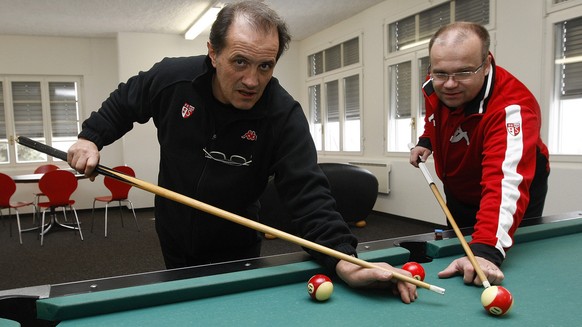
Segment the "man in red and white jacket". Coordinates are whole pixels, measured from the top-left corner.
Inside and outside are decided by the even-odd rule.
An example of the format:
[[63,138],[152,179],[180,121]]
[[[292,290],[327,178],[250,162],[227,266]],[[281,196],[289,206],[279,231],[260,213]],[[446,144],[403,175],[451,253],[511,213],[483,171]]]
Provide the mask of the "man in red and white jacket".
[[[448,207],[459,227],[474,227],[470,246],[489,282],[499,284],[505,277],[499,268],[506,256],[506,252],[513,244],[513,236],[523,217],[541,216],[547,191],[547,181],[549,174],[549,157],[547,148],[540,138],[541,116],[539,105],[529,90],[516,78],[503,68],[496,66],[489,49],[490,37],[486,29],[478,24],[460,22],[447,25],[435,33],[429,44],[430,78],[423,86],[426,108],[425,129],[416,146],[411,150],[410,163],[417,167],[419,158],[424,161],[433,153],[437,175],[443,183]],[[482,284],[468,259],[464,257],[454,261],[444,270],[439,273],[439,277],[448,277],[462,273],[465,283]]]

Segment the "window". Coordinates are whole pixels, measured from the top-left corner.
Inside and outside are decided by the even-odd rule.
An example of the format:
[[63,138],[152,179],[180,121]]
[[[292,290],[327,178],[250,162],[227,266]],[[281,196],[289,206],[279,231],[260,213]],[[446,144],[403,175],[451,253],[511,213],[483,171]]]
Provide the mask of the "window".
[[557,23],[554,26],[555,43],[554,60],[554,99],[550,117],[550,129],[549,142],[550,152],[556,154],[582,154],[582,145],[579,141],[579,123],[582,119],[582,16]]
[[485,25],[489,25],[490,9],[490,0],[451,0],[411,16],[387,24],[387,29],[385,71],[387,90],[387,140],[387,152],[408,152],[408,142],[416,143],[424,128],[424,101],[421,88],[426,79],[429,65],[428,52],[428,43],[431,37],[440,27],[455,21],[471,21]]
[[0,165],[9,163],[8,142],[6,124],[6,112],[4,102],[4,92],[3,83],[4,82],[0,81]]
[[50,162],[59,160],[18,144],[14,141],[17,136],[25,136],[64,151],[75,141],[80,130],[79,113],[79,91],[80,79],[72,77],[29,77],[10,76],[0,78],[0,148],[0,165],[11,165],[29,163]]
[[318,151],[329,151],[336,152],[340,151],[351,152],[361,151],[361,73],[359,36],[308,56],[308,86],[309,118],[312,135]]

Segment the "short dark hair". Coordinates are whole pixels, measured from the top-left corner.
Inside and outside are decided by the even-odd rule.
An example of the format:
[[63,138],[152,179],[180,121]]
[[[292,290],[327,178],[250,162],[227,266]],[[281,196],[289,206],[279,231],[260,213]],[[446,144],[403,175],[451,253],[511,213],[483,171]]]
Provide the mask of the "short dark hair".
[[269,32],[273,28],[277,29],[279,41],[279,47],[276,59],[278,60],[281,56],[288,48],[291,37],[288,31],[287,23],[273,10],[264,3],[256,1],[243,1],[229,4],[228,4],[221,10],[211,28],[209,40],[211,45],[216,53],[220,53],[225,47],[227,33],[229,28],[237,17],[246,19],[254,28]]
[[486,28],[479,24],[468,22],[455,22],[442,27],[434,34],[430,40],[429,45],[429,54],[435,41],[438,38],[442,35],[450,31],[455,31],[459,32],[460,38],[466,38],[469,34],[473,34],[477,36],[481,41],[482,47],[482,59],[485,60],[489,53],[490,45],[491,42],[489,33]]

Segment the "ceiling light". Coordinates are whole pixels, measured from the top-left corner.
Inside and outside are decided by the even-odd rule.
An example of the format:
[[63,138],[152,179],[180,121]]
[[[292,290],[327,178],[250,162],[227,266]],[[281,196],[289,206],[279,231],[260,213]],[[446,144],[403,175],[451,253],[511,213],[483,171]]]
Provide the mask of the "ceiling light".
[[218,13],[222,8],[219,6],[212,6],[201,16],[197,19],[184,35],[185,39],[190,40],[194,39],[201,33],[209,27],[216,19]]

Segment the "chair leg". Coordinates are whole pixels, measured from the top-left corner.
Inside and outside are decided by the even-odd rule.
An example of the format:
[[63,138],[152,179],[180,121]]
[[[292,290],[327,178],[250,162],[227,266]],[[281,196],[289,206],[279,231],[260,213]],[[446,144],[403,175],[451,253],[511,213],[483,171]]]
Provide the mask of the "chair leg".
[[70,205],[69,207],[73,212],[75,216],[75,221],[76,219],[77,226],[80,236],[80,237],[82,241],[84,240],[83,237],[81,228],[78,216],[74,207]]
[[92,216],[91,222],[92,220],[91,227],[91,233],[93,233],[94,222],[94,218],[95,204],[96,200],[93,201],[92,211],[91,218]]
[[107,239],[108,223],[108,204],[110,203],[106,203],[105,208],[105,233],[104,235]]
[[45,223],[45,218],[46,210],[44,210],[42,214],[40,229],[40,238],[41,246],[43,246],[43,243],[45,231],[44,229]]
[[124,227],[123,214],[122,206],[122,202],[120,199],[118,202],[118,207],[120,212],[120,216],[121,222],[122,227]]
[[19,236],[19,240],[20,244],[23,244],[22,239],[22,232],[21,223],[19,215],[19,213],[18,209],[15,208],[16,217],[18,230]]
[[40,201],[40,197],[39,195],[35,195],[34,200],[35,212],[34,210],[33,217],[33,226],[36,222],[36,216],[39,212],[38,211],[38,204]]
[[130,200],[126,200],[130,205],[130,207],[132,211],[137,230],[140,231],[136,216],[133,204]]
[[64,222],[68,222],[66,211],[66,207],[62,207],[64,219]]
[[9,206],[8,211],[9,227],[9,236],[12,237],[12,221],[10,219],[11,214],[11,210]]

